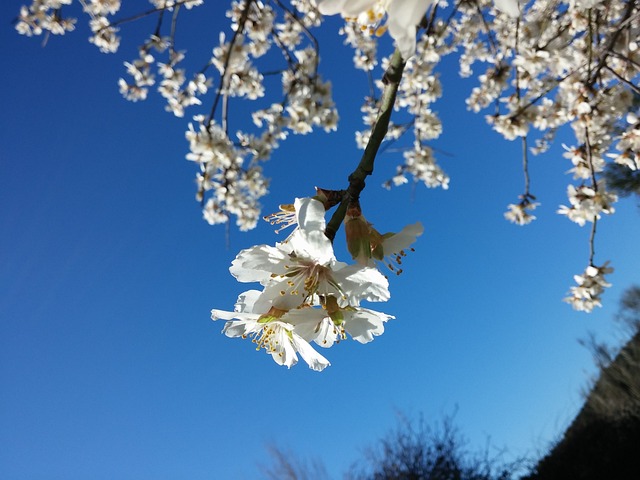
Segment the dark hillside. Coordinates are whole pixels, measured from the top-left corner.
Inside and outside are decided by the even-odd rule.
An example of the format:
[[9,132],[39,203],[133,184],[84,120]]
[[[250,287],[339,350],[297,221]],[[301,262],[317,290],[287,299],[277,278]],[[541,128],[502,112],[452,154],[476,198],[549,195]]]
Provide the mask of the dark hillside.
[[640,330],[627,343],[609,365],[602,370],[599,378],[587,398],[583,407],[570,426],[559,443],[538,464],[535,472],[522,480],[640,480]]

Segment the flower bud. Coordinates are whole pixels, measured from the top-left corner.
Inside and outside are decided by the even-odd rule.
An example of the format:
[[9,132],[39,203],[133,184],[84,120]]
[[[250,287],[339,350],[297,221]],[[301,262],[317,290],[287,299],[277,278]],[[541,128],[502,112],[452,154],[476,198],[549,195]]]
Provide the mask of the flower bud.
[[345,227],[347,247],[352,256],[358,263],[366,265],[371,257],[371,226],[362,215],[359,207],[350,207],[345,217]]

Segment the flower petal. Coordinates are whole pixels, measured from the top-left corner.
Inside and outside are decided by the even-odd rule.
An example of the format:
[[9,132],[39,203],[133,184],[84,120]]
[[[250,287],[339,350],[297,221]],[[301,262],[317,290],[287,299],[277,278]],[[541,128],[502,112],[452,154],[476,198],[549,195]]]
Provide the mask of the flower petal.
[[412,245],[416,241],[417,237],[422,235],[424,231],[424,226],[419,222],[414,223],[416,224],[407,225],[399,232],[385,239],[383,244],[384,254],[385,256],[389,255],[396,254]]
[[389,32],[394,39],[397,47],[400,51],[404,60],[408,60],[415,52],[416,44],[416,27],[422,19],[431,3],[431,0],[392,0],[387,8]]
[[518,18],[520,15],[520,11],[519,4],[518,0],[494,0],[494,4],[497,9],[512,18]]
[[292,344],[312,370],[321,371],[325,368],[330,365],[329,361],[315,350],[314,350],[312,346],[301,337],[295,333],[292,334]]
[[374,301],[386,301],[391,297],[388,288],[388,279],[376,269],[355,264],[346,267],[336,271],[334,275],[338,283],[343,290],[343,294],[347,296],[349,303],[354,304],[358,304],[361,300]]
[[395,317],[376,311],[364,308],[358,308],[352,311],[346,310],[344,311],[345,318],[344,327],[347,332],[351,335],[353,339],[361,343],[367,343],[373,340],[374,336],[380,336],[384,331],[384,322]]
[[318,10],[324,15],[330,15],[341,14],[345,17],[356,17],[361,13],[368,10],[374,6],[377,2],[376,0],[322,0],[318,6]]
[[263,284],[269,280],[272,273],[283,273],[285,269],[284,266],[288,256],[285,251],[279,248],[266,245],[259,245],[241,251],[232,262],[229,272],[240,282],[259,282]]

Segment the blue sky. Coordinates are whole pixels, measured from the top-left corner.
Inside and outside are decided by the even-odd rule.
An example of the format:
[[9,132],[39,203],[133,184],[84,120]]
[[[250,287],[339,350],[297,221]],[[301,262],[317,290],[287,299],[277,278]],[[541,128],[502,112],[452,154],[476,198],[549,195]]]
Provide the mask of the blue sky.
[[[239,249],[280,239],[266,223],[246,234],[231,227],[227,243],[224,227],[207,226],[194,199],[194,166],[186,160],[185,120],[166,114],[158,98],[132,105],[121,98],[116,85],[124,62],[136,56],[135,28],[124,29],[122,52],[108,57],[88,43],[85,22],[68,38],[51,38],[44,48],[39,38],[18,37],[10,23],[22,2],[11,0],[1,6],[0,50],[4,61],[2,80],[5,96],[0,115],[0,439],[0,477],[15,479],[259,478],[259,466],[270,463],[264,446],[273,443],[307,458],[321,458],[336,477],[361,456],[361,451],[394,425],[397,410],[435,422],[451,412],[472,446],[483,447],[488,436],[495,447],[506,447],[514,455],[540,452],[562,431],[581,405],[580,390],[594,371],[589,353],[576,342],[592,330],[605,340],[617,338],[611,318],[622,290],[638,280],[639,212],[633,200],[619,201],[616,214],[599,223],[596,263],[610,260],[616,269],[603,308],[587,316],[560,301],[588,261],[588,232],[554,213],[565,202],[568,164],[559,145],[545,156],[531,160],[532,190],[542,204],[536,222],[525,228],[509,225],[501,215],[522,190],[519,143],[503,141],[463,105],[474,83],[457,79],[453,67],[443,72],[444,98],[436,104],[446,132],[435,144],[442,165],[452,178],[449,191],[407,186],[387,192],[378,186],[393,172],[399,153],[383,153],[363,195],[364,214],[381,230],[392,231],[419,220],[426,228],[402,275],[391,279],[392,300],[378,309],[396,316],[383,335],[367,346],[345,341],[325,353],[333,365],[319,375],[301,364],[287,371],[247,342],[220,335],[222,324],[209,320],[210,308],[232,309],[236,296],[245,289],[227,271]],[[311,192],[314,185],[340,189],[359,158],[351,132],[360,126],[360,104],[367,80],[351,69],[350,53],[336,36],[338,20],[327,23],[320,37],[328,43],[321,68],[332,80],[341,116],[341,132],[290,138],[265,168],[273,180],[264,213]],[[222,4],[204,7],[184,31],[185,43],[203,37],[203,27],[213,41],[226,26]],[[209,51],[209,40],[200,42],[200,52]]]

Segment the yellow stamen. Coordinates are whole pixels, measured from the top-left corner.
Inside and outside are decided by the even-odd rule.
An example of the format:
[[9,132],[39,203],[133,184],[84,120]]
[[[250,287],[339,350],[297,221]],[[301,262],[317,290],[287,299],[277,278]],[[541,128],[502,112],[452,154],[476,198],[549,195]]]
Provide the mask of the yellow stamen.
[[375,34],[378,38],[379,37],[383,36],[386,32],[388,28],[387,25],[384,25],[379,27],[375,30]]

